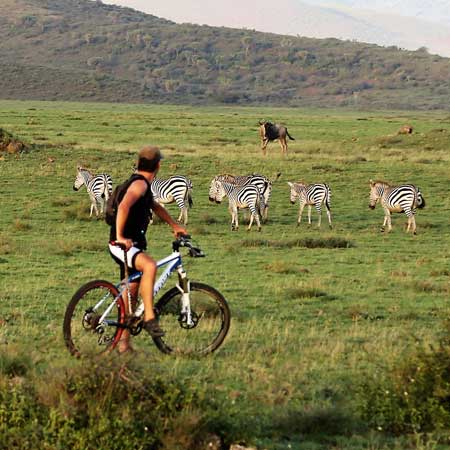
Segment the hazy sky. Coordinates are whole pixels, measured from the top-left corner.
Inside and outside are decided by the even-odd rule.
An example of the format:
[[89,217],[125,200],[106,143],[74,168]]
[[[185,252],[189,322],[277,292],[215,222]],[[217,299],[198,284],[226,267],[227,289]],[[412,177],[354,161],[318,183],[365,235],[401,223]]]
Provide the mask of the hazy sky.
[[450,0],[258,0],[103,0],[104,2],[131,7],[179,23],[185,22],[237,28],[245,28],[276,33],[322,38],[333,37],[394,46],[414,50],[420,47],[426,47],[433,53],[450,56]]

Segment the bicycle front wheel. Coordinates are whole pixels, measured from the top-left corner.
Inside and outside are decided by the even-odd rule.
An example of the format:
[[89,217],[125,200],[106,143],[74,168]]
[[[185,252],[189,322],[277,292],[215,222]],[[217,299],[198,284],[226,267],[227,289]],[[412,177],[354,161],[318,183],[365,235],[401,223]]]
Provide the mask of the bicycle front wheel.
[[161,327],[165,332],[165,337],[153,339],[159,350],[165,353],[192,354],[204,355],[212,352],[220,346],[228,333],[231,315],[227,302],[220,292],[210,286],[200,283],[190,282],[190,304],[192,319],[192,324],[187,324],[182,312],[182,295],[178,288],[173,288],[164,294],[155,307]]
[[[117,288],[112,284],[103,280],[96,280],[83,285],[74,295],[68,305],[65,313],[63,331],[65,343],[70,352],[77,357],[102,353],[113,349],[117,344],[123,331],[122,325],[125,318],[125,310],[123,301]],[[115,302],[112,308],[102,321],[100,320],[108,307]]]

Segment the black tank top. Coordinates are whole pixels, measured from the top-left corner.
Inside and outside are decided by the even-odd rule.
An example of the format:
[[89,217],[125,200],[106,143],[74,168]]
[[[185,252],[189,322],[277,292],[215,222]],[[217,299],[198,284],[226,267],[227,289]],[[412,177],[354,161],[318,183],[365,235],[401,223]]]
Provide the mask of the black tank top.
[[[142,175],[138,174],[134,174],[130,177],[129,182],[128,189],[134,181],[142,179],[147,183],[147,189],[144,195],[138,199],[134,205],[130,209],[124,229],[124,237],[132,240],[137,243],[136,246],[144,250],[146,249],[147,243],[145,235],[147,230],[150,219],[150,210],[153,205],[153,198],[149,181]],[[110,240],[114,240],[117,238],[116,223],[111,226],[110,233]],[[125,197],[126,190],[123,195]]]

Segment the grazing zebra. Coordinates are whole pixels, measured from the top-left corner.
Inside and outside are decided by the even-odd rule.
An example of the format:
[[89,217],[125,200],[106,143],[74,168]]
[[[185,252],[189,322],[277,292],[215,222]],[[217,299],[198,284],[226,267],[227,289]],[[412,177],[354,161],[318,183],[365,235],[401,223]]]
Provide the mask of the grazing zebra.
[[321,225],[321,206],[323,202],[326,206],[328,219],[330,228],[332,228],[331,219],[330,201],[331,193],[330,187],[326,184],[306,184],[299,182],[295,183],[287,182],[291,189],[290,194],[290,200],[292,204],[295,204],[296,199],[299,199],[300,205],[297,226],[300,224],[304,207],[306,204],[308,207],[308,222],[311,226],[311,208],[314,204],[319,216],[318,223],[319,228]]
[[250,208],[251,215],[248,230],[250,230],[255,218],[258,227],[258,231],[261,231],[261,226],[259,218],[260,212],[264,210],[264,199],[257,187],[251,184],[243,186],[237,186],[233,184],[217,180],[212,180],[209,192],[209,200],[220,204],[224,196],[228,196],[229,204],[229,210],[232,216],[231,225],[231,230],[238,230],[239,226],[238,221],[238,209]]
[[404,212],[408,218],[407,233],[411,229],[414,234],[416,234],[415,209],[419,208],[421,209],[425,207],[425,201],[418,187],[411,184],[406,184],[397,186],[393,186],[386,182],[382,181],[376,181],[370,180],[370,197],[369,208],[374,209],[378,201],[380,201],[385,213],[384,220],[381,230],[383,232],[387,223],[389,233],[392,229],[391,218],[391,212]]
[[272,187],[273,183],[280,177],[281,173],[277,173],[274,179],[272,180],[263,175],[252,173],[254,174],[243,176],[235,176],[228,174],[224,174],[216,176],[214,180],[222,181],[239,186],[244,186],[250,184],[255,185],[259,190],[264,199],[264,209],[262,213],[262,218],[264,222],[267,221],[269,203],[272,191]]
[[80,187],[84,184],[91,200],[90,215],[91,218],[94,208],[97,218],[99,214],[98,205],[100,206],[100,214],[103,214],[104,209],[112,191],[112,179],[110,175],[103,173],[95,175],[87,169],[80,166],[77,169],[77,175],[74,182],[73,190],[78,191]]
[[178,222],[182,221],[185,226],[188,222],[188,206],[193,207],[192,192],[193,186],[191,180],[186,177],[180,175],[176,175],[165,179],[154,179],[151,183],[151,189],[155,201],[162,205],[176,202],[180,210],[180,214],[178,218]]

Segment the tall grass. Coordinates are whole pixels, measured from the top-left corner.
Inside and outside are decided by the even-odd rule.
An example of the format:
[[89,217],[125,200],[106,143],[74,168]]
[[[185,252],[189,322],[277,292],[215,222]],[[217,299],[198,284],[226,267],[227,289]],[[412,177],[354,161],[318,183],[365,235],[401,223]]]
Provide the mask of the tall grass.
[[[442,320],[448,316],[448,260],[445,250],[450,244],[448,191],[449,133],[431,131],[440,128],[450,129],[449,117],[442,113],[358,112],[249,108],[197,108],[164,106],[21,102],[0,102],[1,127],[38,146],[17,158],[6,156],[0,162],[1,203],[0,236],[0,351],[14,349],[29,374],[28,356],[37,370],[27,385],[33,390],[40,377],[66,365],[84,370],[68,357],[61,335],[62,318],[69,299],[80,285],[94,278],[118,280],[117,268],[107,253],[108,228],[102,221],[88,218],[90,201],[86,193],[71,191],[78,163],[112,175],[115,185],[130,175],[137,150],[146,143],[161,145],[164,155],[160,177],[177,173],[189,176],[194,183],[194,202],[188,229],[207,255],[206,259],[184,260],[190,278],[213,285],[226,296],[232,311],[232,328],[222,348],[210,358],[197,360],[161,356],[145,335],[134,339],[138,354],[134,368],[139,374],[163,373],[197,395],[210,399],[185,427],[194,427],[198,417],[207,425],[201,429],[217,435],[227,443],[240,441],[270,449],[303,448],[424,448],[413,438],[369,430],[371,424],[361,419],[354,393],[361,380],[369,379],[381,366],[388,371],[415,352],[415,339],[428,343],[439,341]],[[283,174],[274,184],[268,222],[261,230],[231,232],[227,204],[217,205],[208,202],[209,180],[222,172]],[[418,236],[407,235],[402,228],[407,218],[395,214],[392,234],[378,233],[383,219],[382,209],[368,210],[369,178],[381,178],[393,182],[411,182],[420,186],[428,206],[417,213]],[[287,181],[328,182],[332,190],[333,230],[296,224],[298,205],[290,205]],[[287,124],[296,141],[290,141],[289,156],[282,159],[277,142],[269,145],[268,158],[261,157],[256,122],[267,115]],[[150,253],[158,259],[168,254],[172,237],[166,224],[155,224],[148,231]],[[405,122],[413,124],[416,134],[388,139]],[[178,215],[177,207],[169,204],[169,212]]]

